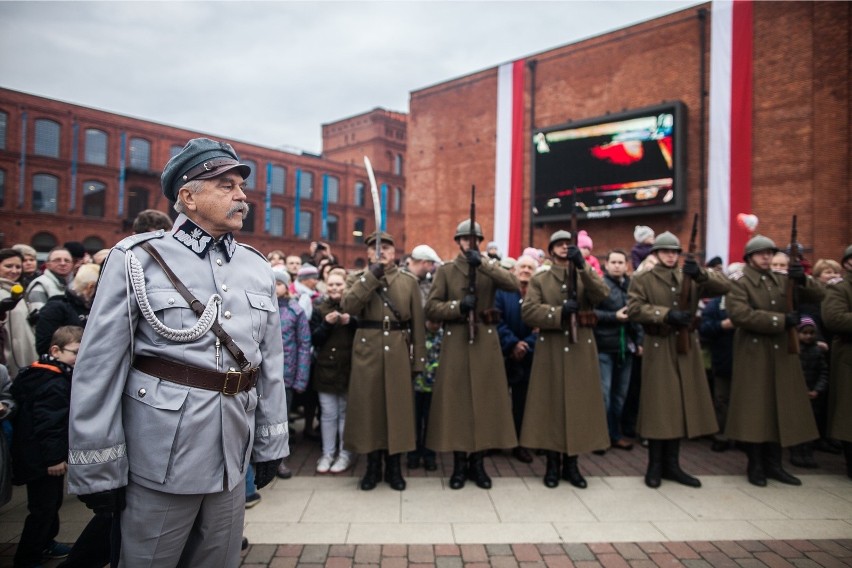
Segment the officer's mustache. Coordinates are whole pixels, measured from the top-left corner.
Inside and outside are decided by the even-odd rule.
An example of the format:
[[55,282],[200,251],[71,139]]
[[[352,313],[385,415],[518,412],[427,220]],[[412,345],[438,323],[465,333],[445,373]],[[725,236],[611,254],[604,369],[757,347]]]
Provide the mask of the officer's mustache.
[[232,206],[227,213],[227,218],[231,218],[237,213],[239,212],[243,214],[243,218],[249,214],[249,207],[248,203],[241,202]]

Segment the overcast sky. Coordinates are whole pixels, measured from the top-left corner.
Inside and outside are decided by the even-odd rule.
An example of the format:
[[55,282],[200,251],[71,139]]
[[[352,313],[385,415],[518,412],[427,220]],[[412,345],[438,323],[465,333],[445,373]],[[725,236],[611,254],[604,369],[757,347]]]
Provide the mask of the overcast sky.
[[537,1],[417,2],[413,1],[331,2],[0,2],[0,86],[264,146],[300,148],[313,153],[321,152],[321,125],[379,107],[408,112],[408,92],[698,4],[694,1],[601,1]]

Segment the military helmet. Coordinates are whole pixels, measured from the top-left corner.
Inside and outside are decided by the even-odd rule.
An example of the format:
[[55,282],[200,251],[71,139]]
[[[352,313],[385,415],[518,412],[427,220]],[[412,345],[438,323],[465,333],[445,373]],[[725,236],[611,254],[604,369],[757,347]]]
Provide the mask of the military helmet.
[[[454,239],[458,239],[461,237],[465,237],[470,235],[470,219],[466,219],[458,224],[454,238]],[[480,224],[477,221],[475,224],[475,235],[480,239],[484,239]]]
[[551,253],[552,249],[556,242],[564,240],[570,241],[572,237],[571,233],[565,230],[558,230],[551,235],[548,246],[548,252]]
[[679,252],[682,250],[678,237],[667,230],[656,237],[652,246],[651,251],[652,252],[659,250],[675,250]]
[[845,264],[847,260],[851,257],[852,257],[852,245],[849,245],[845,250],[841,261],[841,265]]
[[749,256],[757,252],[765,250],[770,250],[774,253],[778,252],[778,249],[775,244],[774,241],[767,237],[762,235],[754,235],[746,244],[743,259],[748,262]]

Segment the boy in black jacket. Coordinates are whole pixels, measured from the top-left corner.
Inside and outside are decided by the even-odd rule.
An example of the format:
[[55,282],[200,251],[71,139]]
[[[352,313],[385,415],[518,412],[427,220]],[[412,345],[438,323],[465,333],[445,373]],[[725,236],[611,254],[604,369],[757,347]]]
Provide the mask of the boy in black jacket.
[[31,365],[21,370],[13,382],[11,392],[19,407],[13,423],[12,461],[14,484],[27,486],[28,513],[14,559],[14,567],[38,566],[44,558],[60,558],[68,555],[70,548],[54,542],[59,530],[59,510],[63,501],[64,478],[67,468],[69,410],[72,372],[75,365],[83,329],[77,326],[62,326],[53,334],[49,352]]

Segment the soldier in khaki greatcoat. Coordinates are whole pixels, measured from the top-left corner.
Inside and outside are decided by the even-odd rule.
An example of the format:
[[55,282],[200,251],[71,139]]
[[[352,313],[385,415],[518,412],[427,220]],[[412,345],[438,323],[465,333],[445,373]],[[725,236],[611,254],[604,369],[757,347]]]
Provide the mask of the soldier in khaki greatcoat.
[[[522,446],[546,450],[546,470],[543,483],[550,488],[558,487],[562,461],[562,478],[579,488],[585,488],[588,484],[578,470],[577,454],[608,448],[609,438],[601,388],[597,349],[592,328],[596,324],[593,307],[608,296],[610,290],[591,266],[586,263],[580,250],[570,243],[571,233],[559,230],[550,237],[549,251],[554,263],[551,268],[534,276],[522,306],[522,316],[525,323],[540,330],[534,356],[520,441]],[[577,316],[576,344],[571,342],[569,329],[571,313]],[[569,264],[573,264],[578,278],[572,283],[569,278]],[[576,294],[568,292],[576,284]]]
[[[692,438],[715,433],[718,429],[694,322],[698,299],[721,295],[729,290],[731,284],[720,273],[700,267],[691,257],[685,260],[682,270],[678,269],[678,260],[681,250],[679,239],[669,231],[656,236],[651,252],[660,262],[652,269],[635,275],[629,289],[628,314],[631,320],[642,324],[645,332],[638,430],[641,435],[649,440],[649,463],[644,483],[651,488],[659,487],[662,478],[693,487],[701,487],[700,481],[682,470],[679,465],[679,446],[681,437]],[[690,288],[690,305],[679,305],[681,289],[687,275]],[[688,352],[679,354],[677,348],[678,332],[688,333]]]
[[[461,489],[468,477],[480,488],[491,488],[491,480],[484,470],[483,455],[487,448],[513,448],[517,445],[505,372],[497,327],[498,316],[493,311],[496,289],[517,290],[520,284],[516,276],[500,267],[498,261],[481,257],[476,247],[483,237],[479,223],[475,224],[475,243],[471,242],[470,219],[457,225],[455,237],[461,252],[453,261],[438,267],[426,306],[428,320],[443,322],[445,330],[430,412],[426,446],[436,451],[453,451],[454,467],[449,484],[452,489]],[[472,312],[476,314],[475,338],[470,340],[467,317]],[[476,289],[474,295],[468,290],[469,270],[476,270]]]
[[[416,277],[397,269],[394,263],[395,252],[393,237],[383,231],[380,235],[380,261],[351,276],[341,304],[343,311],[359,319],[352,349],[352,362],[344,437],[345,450],[367,454],[367,470],[360,483],[361,490],[372,490],[382,478],[381,466],[383,456],[385,460],[385,480],[395,490],[404,490],[406,485],[401,473],[400,453],[415,449],[412,375],[423,370],[425,359],[425,323],[420,292]],[[365,239],[369,258],[375,258],[378,232]]]
[[831,350],[831,374],[829,392],[829,437],[842,441],[848,477],[852,478],[852,402],[852,244],[845,249],[841,264],[845,271],[844,276],[835,278],[828,282],[822,306],[822,315],[824,326],[835,334]]
[[759,234],[746,243],[744,257],[747,264],[742,271],[731,275],[733,286],[727,297],[727,311],[736,328],[734,339],[732,386],[726,426],[726,437],[746,443],[748,460],[747,474],[749,482],[757,486],[765,486],[768,478],[792,485],[800,485],[801,481],[784,470],[781,461],[781,446],[790,446],[816,439],[819,435],[811,408],[798,354],[788,352],[788,330],[799,323],[799,313],[785,311],[785,293],[788,286],[797,286],[800,298],[804,302],[819,302],[824,293],[815,280],[805,275],[799,264],[793,262],[787,275],[772,271],[770,265],[773,254],[778,251],[773,241]]

